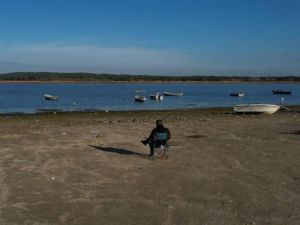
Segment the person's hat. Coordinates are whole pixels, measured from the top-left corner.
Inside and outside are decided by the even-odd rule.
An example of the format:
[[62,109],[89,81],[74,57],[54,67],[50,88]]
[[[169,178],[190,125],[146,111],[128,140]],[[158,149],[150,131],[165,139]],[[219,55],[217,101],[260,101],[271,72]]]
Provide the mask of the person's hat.
[[163,121],[159,119],[160,120],[156,120],[156,125],[163,125]]

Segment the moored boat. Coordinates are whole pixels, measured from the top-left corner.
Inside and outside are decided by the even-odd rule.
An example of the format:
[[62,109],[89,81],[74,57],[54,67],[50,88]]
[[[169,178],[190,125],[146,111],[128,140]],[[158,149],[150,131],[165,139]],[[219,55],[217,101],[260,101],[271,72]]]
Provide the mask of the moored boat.
[[163,95],[160,95],[159,91],[158,93],[154,94],[155,95],[150,95],[150,99],[155,100],[161,100],[159,101],[163,100]]
[[237,97],[243,97],[244,95],[244,93],[240,92],[236,93],[230,93],[230,96]]
[[181,96],[184,94],[181,92],[164,92],[162,93],[166,96]]
[[137,93],[145,92],[145,90],[135,90],[136,94]]
[[45,94],[44,96],[45,100],[58,100],[58,96],[54,96],[49,94]]
[[145,102],[147,100],[145,96],[138,95],[137,94],[134,98],[136,102]]
[[276,112],[280,107],[279,105],[267,104],[241,104],[237,105],[234,105],[233,110],[238,113],[259,113],[272,114]]
[[273,94],[292,94],[292,92],[290,91],[286,91],[278,89],[276,90],[272,90]]

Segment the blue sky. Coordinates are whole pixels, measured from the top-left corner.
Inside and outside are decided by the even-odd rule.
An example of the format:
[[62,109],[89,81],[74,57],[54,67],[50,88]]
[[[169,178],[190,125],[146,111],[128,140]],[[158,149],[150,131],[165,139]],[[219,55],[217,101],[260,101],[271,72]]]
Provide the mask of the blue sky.
[[300,1],[296,0],[185,0],[105,0],[0,0],[0,73],[22,71],[90,72],[97,73],[114,73],[168,75],[238,75],[243,76],[300,75]]

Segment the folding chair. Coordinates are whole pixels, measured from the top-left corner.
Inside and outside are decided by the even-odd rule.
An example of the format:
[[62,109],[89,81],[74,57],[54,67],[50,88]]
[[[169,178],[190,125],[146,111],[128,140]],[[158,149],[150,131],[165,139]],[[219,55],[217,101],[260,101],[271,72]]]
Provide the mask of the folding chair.
[[168,142],[167,144],[168,138],[168,133],[156,133],[154,136],[154,141],[153,145],[154,149],[154,154],[152,158],[153,159],[167,159],[169,158],[168,149]]

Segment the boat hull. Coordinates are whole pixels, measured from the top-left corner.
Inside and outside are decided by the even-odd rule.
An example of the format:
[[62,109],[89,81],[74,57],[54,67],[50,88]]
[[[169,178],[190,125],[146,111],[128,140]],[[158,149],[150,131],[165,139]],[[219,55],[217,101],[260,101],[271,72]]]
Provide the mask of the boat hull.
[[161,95],[152,95],[151,94],[150,99],[155,100],[163,100],[163,96]]
[[54,96],[46,94],[44,96],[45,100],[53,100],[57,101],[58,100],[58,96]]
[[290,91],[274,90],[272,90],[273,94],[282,94],[289,95],[293,93]]
[[244,93],[231,93],[230,96],[235,97],[243,97],[244,95]]
[[184,94],[182,92],[176,93],[167,92],[163,92],[164,95],[167,96],[181,96]]
[[272,114],[276,112],[280,107],[279,105],[265,104],[241,104],[239,105],[235,105],[233,108],[234,111],[238,113],[257,113]]
[[136,102],[145,102],[146,101],[146,97],[142,96],[136,95],[134,98]]

